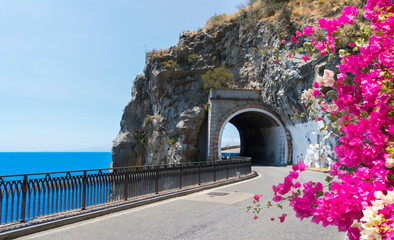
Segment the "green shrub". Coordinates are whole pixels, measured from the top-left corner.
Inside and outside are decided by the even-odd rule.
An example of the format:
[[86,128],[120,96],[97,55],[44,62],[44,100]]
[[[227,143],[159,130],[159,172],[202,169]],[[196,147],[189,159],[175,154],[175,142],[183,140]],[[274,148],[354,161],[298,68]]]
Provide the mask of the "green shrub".
[[226,21],[227,21],[228,16],[224,13],[219,15],[216,14],[208,20],[205,26],[207,29],[211,29],[215,27],[216,26],[220,25]]
[[172,146],[173,145],[176,143],[177,139],[176,137],[170,137],[172,138],[168,138],[167,141],[168,145]]
[[216,68],[212,70],[208,70],[205,74],[201,75],[204,85],[204,89],[217,88],[230,88],[233,83],[233,75],[226,67],[224,63],[222,63],[221,66]]
[[165,69],[172,70],[176,69],[178,66],[177,62],[173,60],[168,60],[164,62],[163,65]]
[[143,123],[144,123],[145,126],[151,122],[153,121],[154,117],[153,115],[146,115],[146,116]]
[[146,134],[144,130],[139,128],[135,128],[137,129],[134,129],[134,137],[138,144],[142,145],[144,146],[146,142]]
[[187,57],[189,60],[193,60],[199,57],[198,56],[198,55],[194,53],[190,53],[192,54],[187,55]]

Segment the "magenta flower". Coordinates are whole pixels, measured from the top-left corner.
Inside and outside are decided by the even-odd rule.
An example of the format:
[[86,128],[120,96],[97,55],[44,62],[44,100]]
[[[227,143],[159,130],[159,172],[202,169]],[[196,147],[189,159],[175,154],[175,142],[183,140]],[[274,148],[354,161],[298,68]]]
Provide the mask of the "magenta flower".
[[301,161],[297,163],[298,170],[301,171],[299,172],[305,171],[305,167],[306,167],[304,163],[304,162]]
[[256,202],[259,202],[260,197],[262,196],[255,194],[254,197],[253,197]]
[[282,199],[283,198],[279,195],[275,195],[272,200],[276,202],[280,202]]
[[297,41],[296,37],[293,35],[292,35],[291,39],[291,43],[296,43]]
[[313,33],[317,28],[314,26],[309,26],[311,27],[305,26],[304,29],[304,35],[309,35],[313,34]]
[[284,222],[287,215],[286,213],[283,213],[281,217],[278,217],[280,221],[280,223],[283,223]]
[[314,98],[318,98],[317,97],[320,93],[320,92],[318,89],[314,89],[312,95]]
[[311,59],[309,57],[308,55],[307,55],[305,55],[301,58],[306,62]]

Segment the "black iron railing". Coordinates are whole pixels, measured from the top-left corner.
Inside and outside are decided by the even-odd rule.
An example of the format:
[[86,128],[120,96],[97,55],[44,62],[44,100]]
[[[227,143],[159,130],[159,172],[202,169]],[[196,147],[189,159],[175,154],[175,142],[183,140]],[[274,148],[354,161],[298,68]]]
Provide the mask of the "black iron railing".
[[87,207],[117,201],[126,200],[133,197],[157,193],[168,190],[179,189],[183,187],[202,184],[235,177],[251,173],[251,163],[249,159],[241,159],[219,162],[203,162],[173,165],[128,167],[73,171],[0,176],[0,225],[18,221],[22,222],[34,219],[41,216],[77,209],[83,210]]

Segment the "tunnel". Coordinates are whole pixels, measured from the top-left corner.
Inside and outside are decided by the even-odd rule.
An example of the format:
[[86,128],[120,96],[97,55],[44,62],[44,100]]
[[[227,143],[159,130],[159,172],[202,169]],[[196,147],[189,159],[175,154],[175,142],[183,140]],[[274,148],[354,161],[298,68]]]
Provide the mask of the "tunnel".
[[[277,118],[271,114],[258,109],[253,110],[245,110],[234,114],[227,119],[223,125],[222,130],[228,122],[234,125],[238,130],[240,138],[240,156],[251,157],[252,163],[256,164],[271,165],[282,165],[286,164],[287,152],[286,136],[283,126]],[[219,139],[221,142],[221,135]]]

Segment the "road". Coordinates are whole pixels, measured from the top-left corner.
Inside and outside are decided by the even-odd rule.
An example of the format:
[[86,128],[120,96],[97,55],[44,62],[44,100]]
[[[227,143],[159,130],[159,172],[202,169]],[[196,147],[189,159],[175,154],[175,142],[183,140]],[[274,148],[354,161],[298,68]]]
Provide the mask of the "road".
[[[294,240],[326,240],[347,239],[343,233],[339,233],[335,227],[324,228],[320,225],[312,224],[309,219],[299,220],[288,206],[282,210],[278,208],[265,209],[258,220],[252,220],[253,214],[246,214],[246,207],[251,204],[254,193],[262,194],[265,202],[272,198],[272,185],[280,182],[290,169],[289,167],[263,167],[257,166],[252,168],[259,173],[259,177],[242,182],[160,202],[97,218],[24,237],[20,239],[46,239],[50,240],[69,239],[78,240],[101,239],[208,239],[229,240],[233,239]],[[313,180],[322,182],[326,174],[310,171],[306,171],[299,176],[301,181]],[[280,216],[284,212],[289,215],[284,223],[279,223],[278,219],[271,223],[270,218]]]

